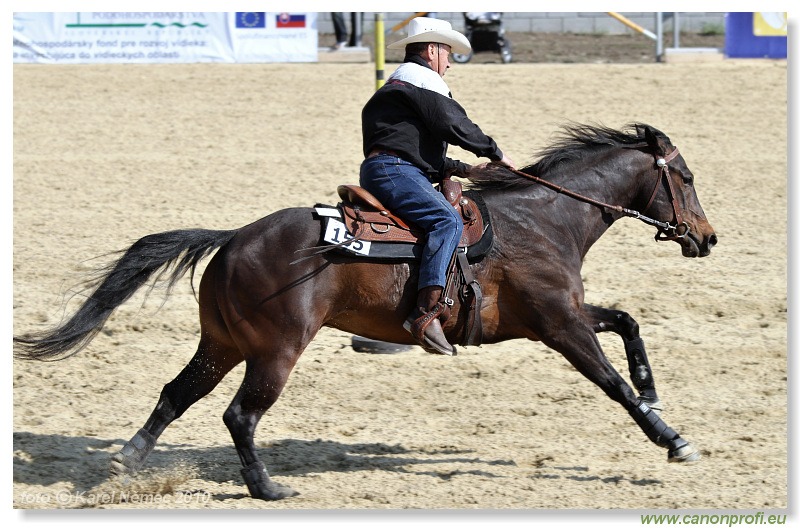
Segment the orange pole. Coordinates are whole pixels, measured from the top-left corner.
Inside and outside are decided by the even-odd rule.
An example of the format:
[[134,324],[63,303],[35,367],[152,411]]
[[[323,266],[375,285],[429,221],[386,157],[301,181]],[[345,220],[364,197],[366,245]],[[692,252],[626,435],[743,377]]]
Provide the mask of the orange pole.
[[607,12],[607,14],[613,18],[621,22],[632,29],[650,38],[655,40],[657,38],[655,34],[636,24],[618,13],[614,12]]
[[424,16],[428,14],[428,12],[417,12],[412,15],[401,22],[397,24],[388,30],[386,31],[386,35],[393,33],[407,25],[413,18],[420,17]]

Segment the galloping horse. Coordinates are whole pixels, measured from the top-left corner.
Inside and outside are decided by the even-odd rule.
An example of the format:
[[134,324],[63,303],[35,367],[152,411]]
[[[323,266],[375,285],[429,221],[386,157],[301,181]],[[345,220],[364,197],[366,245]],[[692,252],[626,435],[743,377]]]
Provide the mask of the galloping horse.
[[[223,416],[241,460],[243,478],[252,497],[275,501],[298,493],[271,480],[254,444],[254,433],[261,416],[276,402],[297,360],[321,327],[326,326],[378,340],[406,344],[414,342],[402,325],[414,302],[417,270],[415,260],[379,262],[323,251],[296,261],[297,253],[320,245],[321,222],[312,208],[288,208],[236,230],[178,230],[144,236],[125,251],[120,258],[98,274],[92,294],[67,322],[45,332],[14,337],[16,357],[48,361],[73,355],[88,344],[114,310],[144,285],[165,275],[171,285],[213,253],[199,285],[200,342],[192,359],[175,379],[165,385],[156,406],[143,428],[112,458],[112,473],[132,473],[141,468],[163,430],[198,400],[210,392],[232,368],[245,361],[244,381]],[[685,257],[706,257],[718,240],[699,203],[692,174],[678,150],[661,131],[643,124],[632,124],[620,130],[594,125],[570,124],[534,164],[517,172],[491,167],[468,176],[473,192],[481,196],[491,216],[494,243],[486,256],[471,265],[483,293],[480,311],[484,344],[519,338],[539,341],[562,354],[576,369],[626,410],[653,443],[668,449],[668,460],[682,462],[698,459],[700,453],[659,417],[660,405],[638,324],[628,313],[585,304],[581,265],[589,249],[619,217],[635,217],[658,227],[655,239],[677,241]],[[608,361],[595,334],[608,330],[622,336],[635,392]],[[458,343],[467,324],[457,301],[443,328],[450,342]]]

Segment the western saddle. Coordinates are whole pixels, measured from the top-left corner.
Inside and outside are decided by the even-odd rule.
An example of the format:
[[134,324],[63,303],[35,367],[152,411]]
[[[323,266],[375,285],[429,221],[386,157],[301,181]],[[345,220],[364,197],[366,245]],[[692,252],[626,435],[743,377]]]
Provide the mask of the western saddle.
[[[466,253],[467,248],[479,242],[486,231],[489,221],[485,219],[474,199],[463,194],[461,184],[446,177],[439,188],[453,207],[460,212],[464,223],[462,237],[449,270],[443,296],[447,309],[441,318],[443,323],[447,320],[454,302],[452,295],[456,288],[463,308],[466,312],[463,345],[481,345],[482,331],[480,312],[482,297],[480,286],[473,274]],[[340,185],[337,190],[342,202],[340,206],[345,226],[353,236],[353,240],[363,240],[373,242],[393,242],[418,243],[426,237],[423,232],[394,214],[364,188],[354,185]]]

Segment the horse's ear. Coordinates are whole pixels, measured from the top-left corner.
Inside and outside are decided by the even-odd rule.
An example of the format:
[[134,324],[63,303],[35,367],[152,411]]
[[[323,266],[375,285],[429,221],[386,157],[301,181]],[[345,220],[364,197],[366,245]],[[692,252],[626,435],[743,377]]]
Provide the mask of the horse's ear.
[[653,150],[654,154],[662,156],[666,154],[666,147],[663,141],[661,141],[655,131],[649,126],[644,126],[644,132],[645,140],[650,148]]

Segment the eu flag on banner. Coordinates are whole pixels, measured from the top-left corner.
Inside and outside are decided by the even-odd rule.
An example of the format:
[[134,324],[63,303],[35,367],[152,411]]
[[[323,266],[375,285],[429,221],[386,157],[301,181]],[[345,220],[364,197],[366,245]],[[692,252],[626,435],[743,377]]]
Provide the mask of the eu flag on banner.
[[266,12],[236,12],[236,28],[265,28],[266,17],[265,16]]
[[276,28],[302,28],[306,27],[306,15],[298,15],[286,13],[281,13],[276,16]]

